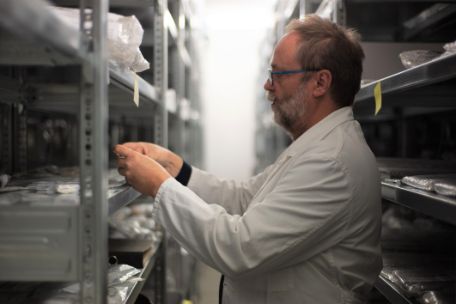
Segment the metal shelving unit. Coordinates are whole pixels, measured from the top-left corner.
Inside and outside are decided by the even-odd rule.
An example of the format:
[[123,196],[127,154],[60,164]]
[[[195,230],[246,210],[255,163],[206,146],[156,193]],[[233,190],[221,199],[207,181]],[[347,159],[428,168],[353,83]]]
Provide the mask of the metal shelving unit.
[[381,276],[380,275],[374,285],[376,289],[380,291],[391,303],[400,304],[413,304],[413,302],[412,302],[408,299],[399,291],[397,287],[392,284],[386,279]]
[[[381,83],[383,102],[383,106],[387,107],[392,106],[414,106],[443,107],[454,106],[454,98],[456,92],[452,89],[456,75],[456,54],[441,57],[395,74],[370,83],[362,87],[355,100],[355,108],[366,106],[373,108],[374,102],[374,89],[377,84]],[[434,85],[438,85],[439,90],[437,93]],[[434,98],[430,101],[430,97],[435,97],[438,93],[438,98]]]
[[[354,112],[367,132],[368,142],[373,145],[374,153],[380,156],[412,157],[413,149],[408,147],[414,142],[408,135],[412,136],[413,124],[419,124],[423,121],[438,121],[439,117],[449,125],[451,121],[451,113],[455,112],[456,55],[452,54],[444,57],[439,57],[414,67],[390,74],[363,86],[355,98]],[[364,40],[384,43],[385,47],[395,49],[398,53],[410,49],[433,47],[429,44],[425,46],[416,43],[431,42],[438,43],[449,42],[455,39],[449,30],[454,24],[456,8],[454,1],[385,1],[352,0],[344,2],[344,24],[359,29]],[[424,215],[436,221],[441,221],[447,224],[456,225],[456,201],[452,198],[402,185],[399,180],[383,180],[382,185],[382,196],[386,201],[413,210],[419,215]],[[385,155],[375,151],[377,139],[369,139],[373,126],[386,128],[391,125],[396,127],[396,155]],[[410,304],[419,301],[408,297],[397,286],[380,275],[374,287],[392,304]],[[378,115],[374,115],[375,105],[378,101],[373,90],[381,85],[381,109]],[[365,43],[367,49],[366,56],[380,56],[380,62],[382,54],[373,52]],[[398,57],[393,58],[385,51],[385,60],[398,60]],[[389,15],[383,20],[377,20],[380,15]],[[370,13],[372,20],[362,17]],[[415,267],[425,267],[417,263]],[[417,150],[419,144],[412,146]]]
[[394,202],[401,205],[415,210],[421,213],[454,225],[456,225],[456,219],[454,215],[456,214],[456,200],[449,197],[402,185],[398,183],[386,182],[382,182],[382,196],[389,201]]
[[[47,46],[60,53],[59,56],[66,56],[71,60],[88,60],[89,58],[84,49],[80,48],[80,42],[85,40],[81,34],[62,23],[47,7],[50,4],[41,0],[33,2],[21,0],[17,1],[2,1],[0,4],[0,13],[2,17],[0,22],[2,26],[13,32],[17,35],[38,43],[43,46]],[[49,54],[45,57],[49,58],[53,54]]]
[[110,75],[111,83],[116,86],[127,91],[133,98],[135,84],[135,80],[137,83],[139,96],[147,101],[157,103],[159,95],[158,97],[157,89],[152,85],[139,76],[132,72],[121,70],[114,67],[110,67]]
[[[0,255],[1,281],[22,281],[79,283],[81,303],[104,303],[106,299],[106,278],[108,251],[108,217],[121,208],[138,199],[142,195],[128,186],[108,190],[107,179],[110,146],[120,141],[141,139],[153,141],[166,147],[169,141],[180,142],[185,123],[181,103],[185,102],[193,114],[199,107],[198,94],[191,95],[192,90],[197,93],[198,83],[193,83],[191,90],[189,78],[197,67],[192,61],[194,54],[188,47],[192,39],[190,25],[191,14],[189,0],[172,1],[142,0],[128,1],[96,1],[88,11],[86,1],[68,0],[55,0],[55,5],[81,8],[83,22],[81,31],[74,30],[62,22],[50,8],[47,1],[5,0],[0,3],[0,108],[2,161],[0,171],[12,174],[37,165],[27,159],[27,145],[32,144],[33,150],[40,146],[27,139],[28,114],[33,112],[32,121],[44,119],[61,123],[70,115],[75,118],[63,125],[75,129],[70,136],[77,135],[71,144],[79,149],[79,163],[75,160],[69,162],[79,167],[80,193],[72,195],[35,194],[33,204],[19,191],[0,195],[0,238],[2,242]],[[107,14],[109,9],[143,12],[147,43],[143,46],[153,69],[140,75],[108,65],[106,39]],[[151,277],[156,280],[155,303],[166,303],[166,242],[164,242],[142,270],[140,277],[145,281],[136,282],[125,303],[133,303]],[[198,158],[200,147],[186,146],[181,148],[191,157]],[[168,8],[168,1],[179,8],[179,23]],[[135,95],[140,101],[139,107],[132,105]],[[169,134],[168,129],[178,127],[176,133]],[[169,71],[175,81],[168,83]],[[171,70],[169,66],[179,66],[179,70]],[[168,59],[170,53],[177,54]]]
[[157,255],[153,255],[146,265],[142,270],[139,276],[140,280],[136,283],[127,296],[127,300],[123,303],[126,304],[132,304],[136,303],[136,301],[143,288],[146,281],[150,276],[155,265],[157,259]]
[[[26,192],[19,191],[2,194],[0,198],[2,205],[0,212],[1,223],[0,228],[2,239],[4,239],[0,262],[0,280],[25,281],[73,281],[78,279],[80,262],[80,256],[78,252],[78,238],[80,227],[80,199],[78,194],[53,194]],[[108,194],[109,215],[139,197],[139,193],[129,187],[111,189]]]

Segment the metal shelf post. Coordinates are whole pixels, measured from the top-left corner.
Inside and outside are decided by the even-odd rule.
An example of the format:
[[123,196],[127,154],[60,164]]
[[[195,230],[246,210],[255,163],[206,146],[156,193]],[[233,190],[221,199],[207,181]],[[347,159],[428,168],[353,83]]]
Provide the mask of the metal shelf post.
[[159,106],[160,111],[155,111],[154,115],[155,127],[155,134],[154,138],[155,142],[165,147],[168,147],[168,115],[166,105],[166,94],[168,87],[168,45],[167,28],[165,22],[165,14],[167,10],[167,0],[160,0],[155,11],[154,22],[154,84],[157,89],[158,98],[160,107]]
[[81,29],[87,36],[88,42],[81,41],[81,46],[86,52],[91,60],[83,61],[81,76],[80,141],[80,197],[81,201],[80,216],[82,231],[80,231],[80,255],[82,268],[80,269],[81,295],[81,303],[106,303],[107,287],[107,216],[108,212],[107,191],[107,110],[107,87],[108,83],[107,56],[106,44],[108,1],[104,0],[92,2],[92,10],[87,10],[85,1],[81,1]]

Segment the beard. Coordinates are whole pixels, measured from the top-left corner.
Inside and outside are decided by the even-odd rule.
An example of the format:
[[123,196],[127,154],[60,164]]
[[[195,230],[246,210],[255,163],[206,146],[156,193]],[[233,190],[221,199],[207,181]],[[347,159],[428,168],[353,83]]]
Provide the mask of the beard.
[[272,94],[268,92],[268,100],[273,101],[272,108],[274,114],[274,118],[275,122],[289,132],[291,132],[294,126],[301,120],[302,120],[306,112],[306,102],[302,102],[305,97],[304,86],[300,86],[296,92],[292,96],[279,99]]

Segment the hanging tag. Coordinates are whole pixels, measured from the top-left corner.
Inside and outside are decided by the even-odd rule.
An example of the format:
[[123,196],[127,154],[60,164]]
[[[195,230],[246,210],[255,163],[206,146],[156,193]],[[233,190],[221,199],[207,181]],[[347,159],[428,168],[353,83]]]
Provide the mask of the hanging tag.
[[375,85],[374,90],[375,108],[375,114],[376,116],[381,109],[382,107],[382,95],[381,82],[379,82]]
[[138,83],[139,79],[138,75],[134,72],[132,72],[134,75],[134,89],[133,100],[137,107],[139,107],[139,92]]

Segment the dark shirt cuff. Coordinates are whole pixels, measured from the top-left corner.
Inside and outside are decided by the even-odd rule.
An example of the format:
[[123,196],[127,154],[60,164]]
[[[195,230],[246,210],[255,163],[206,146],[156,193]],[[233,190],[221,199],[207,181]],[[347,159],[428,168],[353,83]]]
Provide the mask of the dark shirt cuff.
[[182,185],[187,186],[188,183],[192,172],[192,168],[189,164],[184,161],[182,167],[179,172],[175,179],[182,184]]

